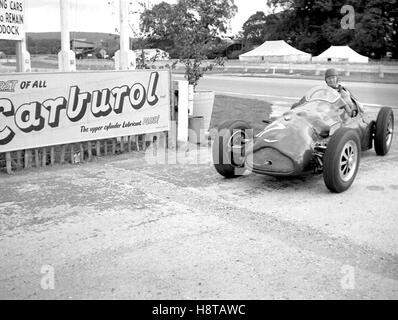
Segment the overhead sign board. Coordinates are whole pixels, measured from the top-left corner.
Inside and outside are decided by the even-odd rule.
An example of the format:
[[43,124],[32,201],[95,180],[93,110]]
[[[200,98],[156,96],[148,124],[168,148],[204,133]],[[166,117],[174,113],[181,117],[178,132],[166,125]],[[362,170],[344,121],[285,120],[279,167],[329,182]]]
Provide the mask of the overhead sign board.
[[11,0],[0,0],[0,39],[7,40],[15,40],[19,41],[23,39],[25,35],[25,29],[24,31],[25,21],[25,14],[26,10],[25,5],[25,0],[17,0],[19,1]]

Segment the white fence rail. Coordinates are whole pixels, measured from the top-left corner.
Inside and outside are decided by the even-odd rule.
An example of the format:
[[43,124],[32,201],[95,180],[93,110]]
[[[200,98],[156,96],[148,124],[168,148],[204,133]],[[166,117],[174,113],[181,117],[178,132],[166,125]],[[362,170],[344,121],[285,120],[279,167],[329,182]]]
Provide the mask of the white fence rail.
[[[262,62],[258,63],[235,61],[227,61],[224,66],[218,66],[214,67],[214,71],[231,72],[268,72],[272,71],[274,73],[284,71],[288,73],[307,72],[314,73],[315,75],[319,75],[329,68],[334,67],[341,73],[349,77],[351,73],[372,74],[377,74],[380,78],[384,78],[385,74],[398,74],[398,65],[376,64],[356,64],[352,63],[348,64],[326,63],[280,63]],[[176,69],[182,69],[185,67],[180,63],[176,63]],[[167,64],[163,62],[156,65],[164,65]],[[211,61],[206,62],[211,64]]]

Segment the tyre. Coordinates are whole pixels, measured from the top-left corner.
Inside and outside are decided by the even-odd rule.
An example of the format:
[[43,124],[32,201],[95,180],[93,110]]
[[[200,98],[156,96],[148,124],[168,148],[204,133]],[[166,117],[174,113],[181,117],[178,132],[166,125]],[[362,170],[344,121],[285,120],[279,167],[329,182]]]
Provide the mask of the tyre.
[[252,129],[250,127],[245,121],[236,120],[232,121],[226,121],[219,126],[212,148],[213,163],[217,172],[221,175],[227,178],[232,178],[243,175],[245,171],[245,165],[244,167],[246,145],[253,137]]
[[374,140],[374,143],[376,154],[382,156],[386,155],[389,151],[391,147],[392,143],[394,126],[394,115],[392,109],[388,107],[384,107],[379,111],[376,123],[376,128]]
[[360,156],[361,146],[359,134],[355,130],[348,128],[341,128],[332,136],[328,144],[324,157],[324,168],[323,175],[325,184],[329,190],[336,193],[340,193],[346,191],[352,184],[356,176],[360,162]]

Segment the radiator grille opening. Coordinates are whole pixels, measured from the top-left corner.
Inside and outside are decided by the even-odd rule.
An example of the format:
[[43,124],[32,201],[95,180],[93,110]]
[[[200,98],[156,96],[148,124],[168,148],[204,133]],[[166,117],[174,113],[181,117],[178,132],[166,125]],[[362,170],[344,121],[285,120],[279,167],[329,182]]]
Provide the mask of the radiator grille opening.
[[281,153],[277,150],[272,148],[263,148],[254,153],[251,157],[248,158],[248,164],[252,169],[257,170],[270,172],[289,173],[294,171],[294,166],[292,160]]

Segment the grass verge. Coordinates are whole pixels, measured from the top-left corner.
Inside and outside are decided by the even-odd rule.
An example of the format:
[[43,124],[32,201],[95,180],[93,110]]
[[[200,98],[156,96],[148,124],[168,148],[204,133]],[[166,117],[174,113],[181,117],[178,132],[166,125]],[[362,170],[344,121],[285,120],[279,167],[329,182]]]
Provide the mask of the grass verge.
[[220,95],[216,95],[213,110],[210,129],[215,128],[223,122],[227,120],[246,120],[253,128],[255,133],[261,132],[265,125],[261,120],[268,119],[272,111],[271,104],[260,100],[235,97]]

